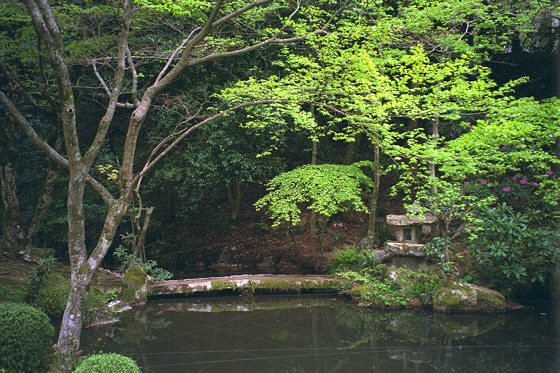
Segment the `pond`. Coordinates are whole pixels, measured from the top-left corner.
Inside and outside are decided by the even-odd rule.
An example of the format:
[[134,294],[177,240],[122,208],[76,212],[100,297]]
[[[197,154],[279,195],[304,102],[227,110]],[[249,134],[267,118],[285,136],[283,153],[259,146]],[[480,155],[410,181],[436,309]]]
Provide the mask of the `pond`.
[[150,301],[147,305],[124,314],[120,324],[83,330],[82,345],[85,354],[99,351],[120,353],[134,358],[144,372],[391,372],[558,372],[560,342],[555,332],[555,318],[552,312],[531,309],[496,315],[451,315],[434,313],[424,310],[387,311],[362,309],[346,298],[330,295],[301,295],[297,296],[268,296],[157,300]]

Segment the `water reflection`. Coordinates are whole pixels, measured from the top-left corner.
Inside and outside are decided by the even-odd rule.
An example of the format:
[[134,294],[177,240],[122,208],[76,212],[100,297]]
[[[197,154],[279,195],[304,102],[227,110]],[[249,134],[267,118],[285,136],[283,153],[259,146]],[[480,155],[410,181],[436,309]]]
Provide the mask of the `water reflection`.
[[85,353],[95,351],[118,352],[135,358],[145,372],[434,372],[556,372],[555,358],[558,342],[554,333],[552,316],[535,311],[526,311],[495,315],[456,315],[436,314],[422,310],[378,311],[360,309],[344,298],[332,296],[247,297],[155,301],[124,316],[121,324],[103,328],[85,330],[82,343]]

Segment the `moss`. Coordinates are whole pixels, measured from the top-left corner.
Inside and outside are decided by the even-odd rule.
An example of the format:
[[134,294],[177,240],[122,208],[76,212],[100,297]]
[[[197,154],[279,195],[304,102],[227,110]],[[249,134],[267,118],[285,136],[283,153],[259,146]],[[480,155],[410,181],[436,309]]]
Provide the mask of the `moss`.
[[186,296],[193,294],[193,289],[189,286],[188,285],[181,288],[181,294],[188,295]]
[[208,290],[213,290],[218,291],[228,289],[236,290],[238,287],[236,282],[232,281],[213,280],[215,281],[211,281],[211,289]]
[[259,282],[256,287],[258,289],[286,292],[289,291],[300,291],[302,287],[297,281],[282,280],[268,279],[264,279]]
[[120,294],[119,295],[119,299],[126,302],[139,302],[141,303],[147,301],[147,290],[148,278],[146,272],[139,266],[137,265],[130,268],[125,275],[123,279],[123,286]]
[[505,311],[505,299],[503,295],[499,293],[489,289],[469,284],[452,282],[447,282],[445,285],[437,289],[434,293],[434,310],[446,312],[501,312]]
[[317,287],[321,287],[321,285],[314,281],[307,280],[300,282],[300,288],[303,289],[307,290],[316,288]]
[[178,284],[172,283],[161,286],[157,284],[150,286],[150,296],[163,296],[177,294],[181,294],[186,296],[195,293],[230,291],[238,292],[244,295],[253,295],[256,289],[265,292],[287,292],[289,293],[313,290],[338,292],[340,280],[334,279],[323,280],[295,278],[293,279],[282,277],[281,279],[273,278],[269,278],[252,280],[241,277],[237,280],[231,280],[230,278],[218,279],[208,282],[187,284],[189,283]]
[[332,290],[338,290],[340,287],[340,281],[332,280],[325,280],[321,282],[319,286],[320,287],[323,289]]
[[361,298],[365,292],[369,291],[370,289],[366,287],[362,286],[358,286],[353,288],[348,291],[348,295],[349,295],[352,297],[356,297]]
[[501,294],[497,292],[491,291],[485,292],[478,292],[478,301],[481,306],[488,309],[493,310],[501,311],[501,312],[505,311],[505,297]]

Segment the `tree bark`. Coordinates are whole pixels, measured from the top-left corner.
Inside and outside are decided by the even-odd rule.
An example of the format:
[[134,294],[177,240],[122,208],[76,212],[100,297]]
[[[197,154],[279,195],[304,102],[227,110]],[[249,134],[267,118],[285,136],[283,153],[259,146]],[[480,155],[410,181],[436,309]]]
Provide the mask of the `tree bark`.
[[27,245],[31,247],[39,245],[39,241],[37,236],[37,232],[41,223],[43,222],[43,218],[49,209],[50,202],[52,201],[56,186],[56,182],[60,175],[61,169],[57,164],[50,162],[41,194],[37,202],[31,221],[27,230],[27,240],[26,238]]
[[[317,214],[315,210],[311,210],[310,219],[310,237],[314,239],[317,239],[316,227],[317,225]],[[313,139],[312,144],[312,152],[311,165],[316,165],[317,163],[317,141]]]
[[344,165],[349,165],[355,162],[360,145],[363,134],[364,133],[360,132],[354,136],[354,141],[348,143],[343,162]]
[[[440,137],[439,132],[439,118],[438,118],[431,120],[432,126],[432,138],[434,142]],[[429,172],[432,179],[435,179],[436,173],[436,168],[434,163],[430,161],[429,166]]]
[[2,192],[2,237],[0,241],[0,247],[9,248],[20,247],[24,245],[24,240],[25,236],[21,222],[21,217],[16,182],[16,169],[15,164],[8,162],[0,166],[0,176]]
[[[315,241],[317,238],[316,228],[317,224],[317,214],[315,210],[311,210],[310,219],[310,226],[309,230],[310,232],[310,237]],[[313,138],[312,143],[311,165],[316,165],[317,163],[318,141]],[[310,108],[311,113],[313,118],[315,119],[315,114],[314,105],[312,104]]]
[[7,117],[0,133],[0,174],[2,205],[2,236],[0,240],[0,247],[9,248],[24,246],[25,236],[24,229],[22,225],[19,201],[17,193],[17,182],[16,178],[17,172],[16,168],[18,153],[13,138],[13,122]]
[[370,212],[369,214],[368,229],[368,238],[369,244],[373,247],[375,240],[375,233],[376,223],[377,217],[376,212],[379,195],[380,179],[380,172],[379,168],[380,160],[380,147],[377,141],[374,145],[374,184],[371,196],[369,208]]
[[[240,211],[241,206],[242,190],[242,183],[238,175],[235,179],[227,184],[227,191],[228,201],[230,205],[231,209],[231,214],[230,218],[232,222],[237,221]],[[235,192],[233,190],[232,184],[234,184]]]

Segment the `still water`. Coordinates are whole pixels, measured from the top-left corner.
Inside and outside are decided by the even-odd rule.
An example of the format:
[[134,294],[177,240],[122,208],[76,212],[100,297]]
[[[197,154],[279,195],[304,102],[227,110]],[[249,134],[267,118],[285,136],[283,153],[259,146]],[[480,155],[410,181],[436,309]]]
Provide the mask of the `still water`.
[[384,311],[360,309],[346,298],[333,296],[297,296],[212,298],[151,301],[145,306],[125,314],[120,324],[83,330],[82,347],[85,354],[99,351],[120,353],[134,358],[144,372],[244,372],[391,372],[560,372],[560,341],[555,333],[555,313],[534,309],[510,312],[499,315],[455,315],[437,314],[423,310]]

